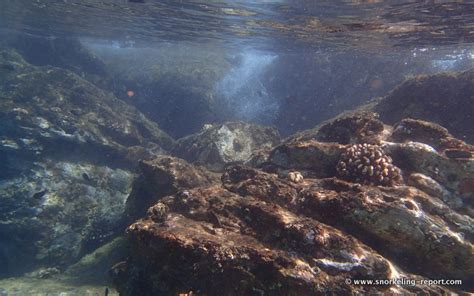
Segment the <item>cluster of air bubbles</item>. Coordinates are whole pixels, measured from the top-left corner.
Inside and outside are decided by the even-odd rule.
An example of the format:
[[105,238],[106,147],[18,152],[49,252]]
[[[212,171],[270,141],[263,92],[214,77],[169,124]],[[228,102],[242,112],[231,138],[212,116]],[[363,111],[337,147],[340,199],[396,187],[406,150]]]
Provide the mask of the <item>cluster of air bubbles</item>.
[[373,145],[364,143],[366,144],[360,144],[352,145],[343,152],[337,165],[337,173],[341,178],[358,183],[376,185],[391,186],[401,181],[401,170],[392,164],[392,159],[377,145]]
[[215,91],[218,101],[221,105],[221,114],[225,114],[233,119],[263,123],[268,124],[272,123],[278,113],[279,105],[271,93],[267,90],[264,78],[268,69],[277,57],[276,55],[269,54],[252,50],[243,50],[238,57],[233,59],[237,61],[229,70],[216,85]]

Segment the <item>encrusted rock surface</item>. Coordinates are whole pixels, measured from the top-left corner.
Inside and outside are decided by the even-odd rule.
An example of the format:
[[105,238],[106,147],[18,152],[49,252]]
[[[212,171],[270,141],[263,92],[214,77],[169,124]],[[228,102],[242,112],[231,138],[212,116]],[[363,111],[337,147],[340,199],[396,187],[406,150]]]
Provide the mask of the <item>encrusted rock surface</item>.
[[241,163],[249,160],[256,149],[269,148],[279,143],[279,133],[275,128],[241,122],[229,122],[224,124],[219,124],[204,126],[201,132],[179,139],[175,150],[174,154],[190,162],[204,165],[209,169],[215,171],[222,171],[224,167],[230,164]]
[[110,266],[121,259],[126,258],[128,249],[128,243],[122,235],[96,249],[91,253],[84,256],[77,262],[68,267],[65,272],[58,276],[59,279],[68,280],[78,284],[83,283],[101,285],[108,284],[109,281],[108,272]]
[[378,144],[388,136],[387,126],[383,122],[379,120],[379,115],[376,113],[368,111],[359,111],[346,112],[317,126],[316,128],[304,131],[291,137],[292,139],[303,140],[315,139],[321,142],[334,142],[342,144],[356,144],[361,143]]
[[261,164],[266,170],[285,173],[285,171],[294,169],[299,170],[305,175],[320,177],[324,177],[333,176],[336,172],[336,167],[340,157],[346,147],[336,143],[326,143],[313,140],[303,141],[291,140],[275,147],[269,154],[267,161]]
[[139,166],[141,174],[134,182],[131,194],[127,199],[126,210],[127,221],[133,222],[144,215],[149,207],[156,203],[161,198],[167,195],[176,194],[198,186],[206,186],[218,181],[218,176],[204,169],[194,166],[179,158],[166,156],[162,156],[151,160],[140,161]]
[[474,132],[472,128],[472,124],[474,117],[474,103],[472,105],[474,89],[474,70],[464,71],[466,72],[452,73],[443,73],[432,75],[421,75],[410,78],[393,90],[373,107],[373,111],[379,113],[382,121],[389,124],[393,124],[405,118],[413,118],[435,122],[445,127],[456,137],[470,143],[474,143]]
[[[13,295],[24,295],[47,296],[53,295],[82,296],[102,296],[106,295],[111,296],[119,296],[120,294],[113,288],[102,285],[75,284],[68,280],[48,279],[38,279],[26,277],[20,278],[13,278],[0,280],[0,295],[4,295],[8,296]],[[105,294],[106,288],[108,292]]]
[[122,222],[126,199],[130,192],[137,160],[165,153],[173,147],[174,141],[155,124],[147,119],[137,110],[70,71],[50,66],[37,67],[26,62],[17,52],[3,48],[0,52],[0,112],[0,213],[0,275],[17,275],[41,266],[62,268],[122,232],[125,226]]
[[[397,294],[428,294],[441,295],[474,290],[474,235],[472,207],[468,193],[472,183],[458,180],[473,180],[473,159],[452,159],[423,143],[409,141],[398,143],[381,140],[377,144],[387,154],[393,156],[393,163],[401,168],[405,182],[383,186],[345,181],[337,178],[336,165],[347,145],[295,137],[286,141],[260,156],[254,168],[238,165],[227,168],[219,181],[212,180],[193,188],[179,185],[167,196],[162,195],[156,204],[149,208],[146,216],[128,227],[127,234],[131,247],[130,258],[115,265],[110,272],[119,291],[124,295],[145,295],[185,293],[191,291],[200,295],[251,295],[356,294],[388,293]],[[413,280],[428,279],[462,280],[462,285],[362,285],[348,284],[347,279],[362,279],[385,280],[401,278]],[[390,139],[392,128],[384,126],[384,139]],[[176,165],[167,175],[179,175]],[[196,170],[188,165],[181,165],[182,170]],[[431,166],[437,166],[438,170],[431,170]]]
[[88,252],[122,231],[124,225],[120,223],[134,176],[131,172],[121,169],[112,169],[105,166],[97,166],[60,161],[56,162],[50,160],[43,163],[36,163],[29,168],[33,173],[26,172],[22,175],[0,181],[0,232],[2,239],[0,243],[0,274],[19,274],[41,265],[45,266],[62,267],[77,260],[84,252]]
[[[474,146],[468,144],[460,140],[455,138],[449,133],[447,129],[435,123],[420,120],[410,119],[403,119],[395,125],[394,130],[389,140],[397,142],[409,142],[409,141],[427,144],[434,148],[439,152],[444,152],[447,157],[454,158],[470,158],[474,150]],[[465,157],[456,157],[455,151],[458,151],[457,155]]]
[[0,68],[0,77],[2,83],[0,89],[0,118],[2,122],[1,139],[1,150],[11,154],[21,154],[23,158],[30,156],[44,157],[52,155],[65,158],[74,154],[78,159],[93,161],[100,163],[113,163],[117,166],[134,165],[137,159],[127,159],[127,156],[136,155],[137,145],[150,156],[173,148],[174,141],[155,124],[147,119],[134,108],[71,72],[63,69],[51,67],[35,67],[25,62],[20,55],[11,50],[1,50],[0,55],[0,64],[12,66]]
[[[223,186],[219,184],[189,190],[187,195],[182,194],[166,197],[149,209],[147,217],[131,225],[127,231],[132,246],[130,259],[115,266],[111,271],[120,292],[129,295],[173,294],[191,291],[200,294],[252,295],[262,293],[289,295],[337,293],[406,293],[411,292],[439,294],[450,292],[447,288],[436,286],[359,286],[345,284],[344,279],[387,279],[399,277],[422,278],[396,268],[393,263],[427,276],[460,278],[467,282],[474,273],[472,261],[472,245],[458,234],[461,229],[450,225],[454,222],[472,233],[471,220],[449,212],[439,218],[444,208],[422,192],[405,187],[397,189],[356,186],[336,179],[306,180],[298,185],[264,172],[238,166],[229,169],[222,177]],[[426,216],[422,218],[416,214],[424,210]],[[407,257],[417,258],[417,261],[405,261]]]
[[386,143],[385,150],[393,156],[394,163],[406,173],[420,173],[432,179],[442,186],[443,193],[441,195],[444,201],[452,208],[468,214],[474,218],[473,204],[474,198],[474,187],[469,185],[470,180],[474,179],[474,158],[462,159],[451,159],[440,153],[430,146],[419,142],[409,142],[405,143]]

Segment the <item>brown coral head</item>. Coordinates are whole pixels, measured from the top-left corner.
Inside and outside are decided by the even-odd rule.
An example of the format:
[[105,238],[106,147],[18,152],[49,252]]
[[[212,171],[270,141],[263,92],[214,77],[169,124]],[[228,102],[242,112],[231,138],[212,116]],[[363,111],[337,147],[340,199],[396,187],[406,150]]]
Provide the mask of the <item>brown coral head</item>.
[[375,185],[392,186],[401,182],[402,178],[400,169],[392,164],[392,159],[384,153],[380,146],[363,143],[349,146],[341,155],[340,159],[337,165],[337,173],[341,178],[358,183]]

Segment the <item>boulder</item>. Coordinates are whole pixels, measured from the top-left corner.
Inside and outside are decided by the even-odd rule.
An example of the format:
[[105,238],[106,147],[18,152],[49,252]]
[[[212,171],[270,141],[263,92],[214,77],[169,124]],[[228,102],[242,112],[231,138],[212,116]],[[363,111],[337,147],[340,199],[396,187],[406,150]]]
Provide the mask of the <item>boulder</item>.
[[444,155],[450,158],[470,158],[473,150],[474,152],[474,146],[468,144],[460,140],[455,138],[449,133],[447,129],[435,123],[421,120],[409,119],[403,119],[394,126],[393,132],[388,140],[396,142],[420,142],[429,145],[439,152],[444,153]]
[[138,145],[144,153],[149,155],[160,154],[172,148],[175,142],[155,124],[147,119],[139,111],[69,71],[52,67],[36,67],[26,63],[16,52],[4,49],[0,54],[0,64],[5,66],[0,69],[0,78],[3,82],[0,89],[1,101],[0,119],[3,123],[1,131],[2,150],[27,157],[44,157],[52,155],[57,158],[65,158],[69,157],[99,163],[112,163],[116,166],[134,166],[137,160],[129,157],[135,155]]
[[127,241],[121,236],[120,236],[95,250],[91,253],[84,256],[77,262],[68,267],[66,271],[59,278],[65,281],[73,282],[76,284],[84,283],[85,284],[94,284],[99,285],[104,284],[108,284],[109,280],[108,274],[108,270],[111,265],[120,260],[126,258],[128,249]]
[[139,177],[134,181],[132,190],[127,200],[126,207],[126,214],[127,220],[131,223],[139,218],[144,216],[148,208],[165,196],[180,193],[184,194],[188,190],[195,187],[209,185],[218,180],[218,176],[202,168],[191,165],[184,160],[174,157],[160,156],[154,159],[141,161],[139,165],[140,173]]
[[405,118],[414,118],[422,120],[434,122],[443,126],[449,130],[456,137],[470,143],[474,143],[474,135],[472,127],[474,108],[473,100],[474,86],[474,70],[469,70],[464,72],[450,73],[443,73],[432,75],[425,75],[415,76],[407,80],[394,89],[386,96],[373,106],[372,110],[380,114],[381,120],[389,124],[393,124]]
[[336,170],[336,166],[342,152],[343,152],[344,146],[336,143],[329,143],[319,142],[315,140],[310,140],[306,141],[287,141],[284,143],[275,147],[270,153],[268,159],[264,164],[265,170],[275,170],[284,174],[288,170],[298,170],[309,176],[326,177],[335,175]]
[[237,163],[243,163],[251,159],[252,153],[259,149],[269,148],[279,143],[279,133],[275,128],[241,122],[231,122],[223,124],[207,125],[198,133],[179,139],[176,147],[173,153],[178,156],[194,164],[201,164],[214,171],[222,171],[226,166]]
[[347,144],[354,144],[363,143],[376,144],[383,140],[387,137],[387,127],[379,119],[379,115],[373,112],[361,110],[345,112],[333,118],[322,123],[315,128],[298,133],[290,137],[291,139],[304,140],[314,139],[323,142],[333,142],[346,145]]
[[116,290],[106,286],[88,285],[79,285],[65,281],[58,280],[57,278],[47,279],[39,279],[28,277],[24,277],[20,278],[12,278],[0,280],[0,295],[57,295],[80,296],[96,296],[98,295],[119,296],[119,294]]

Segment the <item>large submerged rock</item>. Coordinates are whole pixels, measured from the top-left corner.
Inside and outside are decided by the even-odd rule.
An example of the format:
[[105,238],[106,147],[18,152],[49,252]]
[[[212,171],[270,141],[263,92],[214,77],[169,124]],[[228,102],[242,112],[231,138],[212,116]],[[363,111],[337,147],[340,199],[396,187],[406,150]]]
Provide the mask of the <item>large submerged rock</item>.
[[472,123],[474,119],[474,106],[473,102],[474,84],[474,70],[464,71],[466,72],[454,73],[444,73],[433,75],[420,75],[407,80],[392,91],[372,108],[374,111],[380,114],[382,120],[387,123],[393,124],[405,118],[415,118],[435,122],[445,127],[458,138],[459,138],[474,144],[474,133],[472,127]]
[[[111,268],[111,274],[119,291],[124,295],[147,295],[183,293],[241,295],[357,294],[444,294],[473,289],[474,267],[474,237],[472,199],[468,184],[460,187],[460,180],[472,180],[474,159],[470,157],[458,158],[448,157],[443,149],[405,139],[395,143],[400,129],[389,127],[366,113],[348,115],[327,123],[316,130],[288,140],[272,149],[253,168],[240,165],[227,168],[219,182],[214,180],[193,188],[182,186],[176,192],[160,198],[157,203],[149,208],[146,216],[129,226],[126,232],[131,245],[130,257]],[[353,144],[367,142],[367,137],[388,156],[393,157],[393,165],[401,168],[402,180],[389,186],[378,186],[342,180],[335,168],[346,148]],[[429,135],[440,127],[428,122],[420,122],[415,126],[425,126],[425,131],[418,130],[419,139],[432,139]],[[473,147],[445,133],[445,138],[462,151],[472,153]],[[383,285],[360,285],[355,282],[360,279],[385,281]],[[421,280],[440,280],[459,280],[456,284],[438,281],[422,284]],[[353,122],[372,123],[360,130]],[[153,188],[148,194],[161,195],[160,188]],[[167,175],[179,175],[174,165]],[[404,284],[393,282],[405,278]],[[342,129],[345,137],[337,136]]]
[[137,110],[68,70],[52,67],[38,67],[30,65],[15,51],[5,49],[0,51],[0,114],[0,180],[0,275],[12,275],[21,273],[41,265],[64,267],[122,230],[124,226],[121,221],[134,176],[133,172],[138,160],[165,153],[173,147],[174,141],[155,124],[147,119]]
[[139,167],[141,172],[138,178],[134,182],[132,191],[127,200],[126,211],[127,221],[132,222],[139,218],[144,216],[148,208],[160,200],[164,196],[175,194],[200,186],[206,186],[210,185],[218,180],[218,176],[202,168],[188,164],[185,160],[174,157],[162,156],[151,160],[145,160],[140,162]]
[[39,155],[51,155],[65,158],[74,156],[78,159],[94,161],[98,163],[113,163],[117,166],[135,165],[137,154],[148,155],[159,154],[173,147],[173,140],[134,108],[69,71],[52,67],[35,67],[28,64],[14,51],[2,50],[0,54],[0,77],[3,82],[0,89],[1,101],[0,119],[2,120],[2,150],[25,154],[24,157]]
[[254,152],[259,149],[270,148],[279,143],[279,134],[276,128],[241,122],[229,122],[224,124],[205,125],[201,132],[179,139],[175,149],[174,154],[194,164],[200,164],[214,171],[222,171],[225,166],[237,163],[243,163],[249,160]]

